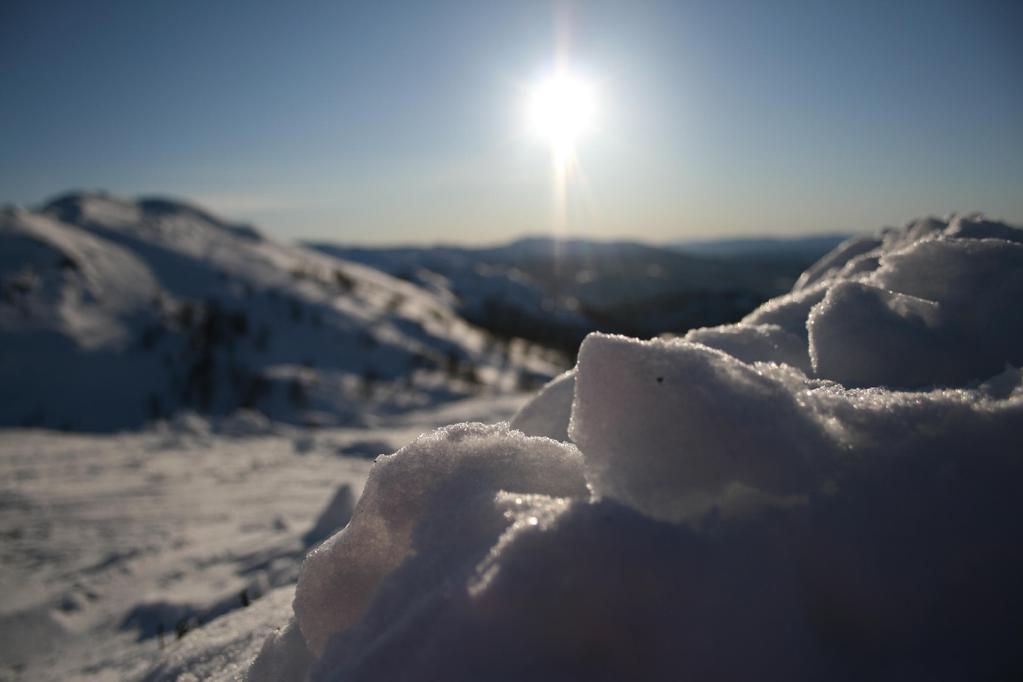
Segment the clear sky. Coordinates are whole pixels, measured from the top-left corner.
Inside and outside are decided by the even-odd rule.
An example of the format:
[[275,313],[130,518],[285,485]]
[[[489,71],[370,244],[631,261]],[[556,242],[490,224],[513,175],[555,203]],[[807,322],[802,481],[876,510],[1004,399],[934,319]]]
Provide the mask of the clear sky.
[[0,201],[29,205],[71,188],[186,197],[230,217],[250,220],[277,236],[356,242],[490,242],[553,229],[550,146],[528,129],[524,103],[533,84],[552,67],[559,44],[573,68],[598,89],[597,127],[577,144],[578,172],[570,188],[567,228],[573,234],[652,240],[873,229],[924,214],[976,209],[1023,224],[1023,2],[914,0],[845,2],[552,2],[406,0],[402,2],[51,1],[0,1]]

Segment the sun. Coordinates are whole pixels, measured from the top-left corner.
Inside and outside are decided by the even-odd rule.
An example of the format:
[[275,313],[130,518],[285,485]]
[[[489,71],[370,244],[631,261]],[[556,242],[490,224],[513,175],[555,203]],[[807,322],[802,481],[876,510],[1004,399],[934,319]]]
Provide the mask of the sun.
[[532,88],[529,101],[529,117],[533,131],[549,141],[556,153],[567,154],[574,151],[580,138],[594,129],[597,106],[596,92],[592,83],[581,76],[565,69],[560,69],[539,82]]
[[552,228],[556,235],[564,234],[571,227],[570,212],[576,215],[587,206],[588,191],[578,149],[582,139],[597,130],[599,110],[598,91],[595,83],[561,62],[528,89],[525,101],[528,124],[534,136],[549,143],[551,154]]

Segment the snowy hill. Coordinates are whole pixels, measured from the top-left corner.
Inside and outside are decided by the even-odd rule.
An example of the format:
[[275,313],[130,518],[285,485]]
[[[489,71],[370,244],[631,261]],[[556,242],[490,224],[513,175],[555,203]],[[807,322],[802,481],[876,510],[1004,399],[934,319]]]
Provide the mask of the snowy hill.
[[188,204],[160,199],[127,201],[94,194],[72,194],[54,200],[37,212],[6,208],[0,217],[0,337],[5,351],[0,362],[0,423],[95,430],[129,427],[188,408],[217,415],[248,407],[280,420],[313,424],[357,422],[365,417],[471,394],[481,387],[508,390],[542,381],[560,370],[557,356],[519,341],[508,345],[464,321],[442,297],[365,266],[268,239],[249,226],[230,224]]
[[799,273],[824,251],[809,257],[800,252],[783,259],[776,253],[739,259],[689,254],[639,243],[534,237],[491,248],[434,247],[430,248],[359,248],[320,243],[309,244],[319,251],[370,265],[425,287],[453,301],[461,315],[488,329],[574,349],[588,331],[599,330],[650,336],[665,332],[683,333],[690,328],[723,323],[740,318],[768,298],[788,290]]

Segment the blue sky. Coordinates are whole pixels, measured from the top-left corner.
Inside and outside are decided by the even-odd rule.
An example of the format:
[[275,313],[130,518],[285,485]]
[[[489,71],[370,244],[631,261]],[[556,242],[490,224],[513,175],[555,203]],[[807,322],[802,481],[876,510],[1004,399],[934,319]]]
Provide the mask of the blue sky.
[[30,205],[70,188],[185,197],[286,238],[314,238],[350,242],[490,242],[552,230],[550,157],[546,143],[529,133],[523,112],[528,87],[552,64],[557,44],[567,45],[570,64],[600,87],[599,128],[577,146],[580,173],[570,188],[570,233],[651,240],[872,229],[927,213],[977,209],[1021,224],[1023,210],[1023,2],[578,2],[221,2],[19,2],[0,3],[0,201]]

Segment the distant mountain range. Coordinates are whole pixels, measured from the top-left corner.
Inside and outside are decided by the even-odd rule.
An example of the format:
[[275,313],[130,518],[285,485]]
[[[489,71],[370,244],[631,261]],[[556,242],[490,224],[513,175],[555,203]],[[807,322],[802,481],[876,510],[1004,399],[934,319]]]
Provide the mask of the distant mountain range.
[[848,234],[823,234],[800,237],[775,237],[771,238],[745,237],[710,240],[685,240],[673,242],[671,248],[686,253],[711,256],[739,257],[762,256],[779,256],[789,258],[818,259],[852,236]]
[[765,300],[788,290],[802,272],[843,238],[838,235],[790,240],[731,240],[687,245],[659,247],[628,241],[558,240],[547,237],[529,237],[501,246],[484,248],[428,247],[364,248],[317,242],[307,244],[320,252],[369,265],[428,289],[453,304],[456,310],[470,321],[506,336],[518,336],[572,350],[587,332],[597,330],[649,336],[737,320]]
[[500,391],[535,386],[563,369],[564,356],[521,341],[506,343],[460,317],[449,298],[368,267],[301,247],[275,243],[250,226],[233,224],[185,203],[163,199],[121,200],[104,195],[78,193],[60,197],[35,212],[6,207],[0,216],[0,424],[100,430],[132,427],[186,409],[216,415],[250,407],[278,420],[309,424],[354,424],[376,415],[463,396],[487,387]]

